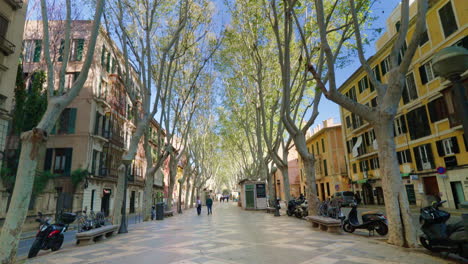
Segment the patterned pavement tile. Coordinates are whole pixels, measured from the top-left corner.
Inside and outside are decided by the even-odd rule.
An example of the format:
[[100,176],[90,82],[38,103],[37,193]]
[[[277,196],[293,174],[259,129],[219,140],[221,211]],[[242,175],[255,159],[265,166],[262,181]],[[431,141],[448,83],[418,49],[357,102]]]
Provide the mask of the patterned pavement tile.
[[457,262],[432,256],[423,251],[402,249],[369,238],[352,235],[336,235],[314,230],[308,222],[287,216],[275,217],[264,212],[244,211],[233,204],[223,203],[215,203],[214,214],[209,216],[205,214],[198,216],[194,209],[188,210],[182,214],[160,221],[147,222],[131,226],[128,234],[120,235],[94,245],[80,247],[69,245],[56,252],[41,252],[39,257],[25,262],[47,264],[51,263],[70,264],[80,263],[151,264],[157,263],[170,264],[262,264],[274,264],[278,263],[293,264],[352,264],[356,263],[369,264],[423,263],[436,264]]

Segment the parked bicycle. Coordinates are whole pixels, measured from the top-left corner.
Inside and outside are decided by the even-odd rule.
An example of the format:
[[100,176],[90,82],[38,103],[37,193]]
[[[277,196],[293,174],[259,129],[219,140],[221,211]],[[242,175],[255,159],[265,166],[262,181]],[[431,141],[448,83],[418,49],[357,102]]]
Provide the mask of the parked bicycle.
[[87,214],[86,207],[77,218],[76,223],[77,221],[77,233],[82,232],[90,230],[94,228],[98,228],[105,225],[106,219],[105,221],[105,216],[103,212],[94,213],[94,211],[90,211],[89,215]]

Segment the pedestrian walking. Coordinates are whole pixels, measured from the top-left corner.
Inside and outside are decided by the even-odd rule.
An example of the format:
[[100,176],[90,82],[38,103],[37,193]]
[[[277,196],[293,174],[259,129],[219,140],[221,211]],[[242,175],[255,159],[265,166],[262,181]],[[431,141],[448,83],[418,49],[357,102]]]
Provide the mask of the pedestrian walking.
[[201,201],[199,196],[197,196],[196,206],[197,210],[197,214],[199,215],[201,214],[201,210],[202,206]]
[[156,217],[156,212],[155,205],[152,206],[151,215],[151,220],[154,220]]
[[213,201],[211,197],[209,195],[206,201],[207,208],[208,212],[208,215],[212,214],[212,207]]
[[229,195],[226,196],[227,202],[229,202]]

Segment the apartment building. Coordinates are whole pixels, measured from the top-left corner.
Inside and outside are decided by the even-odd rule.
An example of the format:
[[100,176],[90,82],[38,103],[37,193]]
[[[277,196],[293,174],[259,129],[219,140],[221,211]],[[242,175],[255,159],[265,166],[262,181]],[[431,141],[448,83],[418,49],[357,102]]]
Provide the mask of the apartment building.
[[[300,193],[301,193],[300,182],[299,164],[298,155],[297,151],[294,145],[289,151],[288,160],[288,175],[289,179],[290,193],[291,197],[299,197]],[[284,201],[286,198],[284,188],[284,178],[279,168],[274,174],[276,185],[275,185],[277,197]]]
[[[128,149],[131,136],[136,127],[134,123],[135,114],[141,102],[130,99],[139,93],[138,77],[133,70],[130,74],[133,83],[127,88],[123,81],[123,58],[118,48],[105,31],[101,28],[97,41],[95,54],[87,79],[81,92],[63,112],[52,131],[47,144],[47,149],[40,162],[38,170],[50,171],[59,176],[49,181],[48,188],[40,195],[32,198],[30,204],[31,214],[37,211],[53,214],[59,210],[78,211],[84,209],[104,212],[107,216],[112,213],[114,197],[116,191],[117,173],[122,154]],[[36,72],[46,70],[43,50],[42,21],[27,21],[25,28],[23,46],[23,69],[27,83],[33,80]],[[91,33],[92,21],[72,21],[70,56],[65,77],[65,89],[69,89],[80,72],[84,62]],[[127,203],[127,211],[132,214],[142,209],[144,177],[146,165],[143,147],[140,143],[134,162],[129,169],[129,181]],[[64,21],[50,21],[50,48],[56,71],[55,76],[58,84],[58,73],[61,66],[64,31]],[[83,181],[77,185],[72,182],[73,174],[80,170],[87,170],[87,175]]]
[[[323,201],[331,197],[336,191],[348,191],[350,182],[347,173],[347,169],[345,161],[345,152],[342,137],[342,131],[341,124],[335,124],[333,119],[329,119],[313,129],[312,135],[306,139],[307,150],[315,156],[315,178],[318,198]],[[301,179],[300,184],[304,194],[308,183],[304,173],[303,164],[304,163],[300,162]]]
[[[431,0],[429,4],[426,20],[427,29],[420,43],[406,77],[405,86],[394,123],[394,132],[401,175],[410,204],[423,205],[437,198],[448,200],[447,207],[455,208],[468,197],[468,148],[463,136],[463,128],[455,106],[451,83],[437,76],[433,71],[431,61],[435,53],[446,47],[455,45],[468,48],[468,13],[465,0]],[[352,189],[358,193],[365,204],[384,204],[380,166],[376,151],[378,147],[372,127],[358,116],[351,113],[345,109],[340,108],[341,119],[344,123],[343,134],[347,149],[347,158],[349,175],[352,179]],[[386,23],[386,31],[376,42],[376,54],[367,60],[377,79],[385,83],[388,77],[390,52],[400,26],[400,5],[390,15]],[[353,100],[373,107],[377,105],[376,93],[365,72],[361,67],[349,77],[338,90]],[[408,43],[414,31],[417,8],[415,0],[410,7],[410,25],[406,42]],[[464,84],[467,88],[466,73],[462,75]],[[406,49],[406,44],[400,52],[399,60]]]

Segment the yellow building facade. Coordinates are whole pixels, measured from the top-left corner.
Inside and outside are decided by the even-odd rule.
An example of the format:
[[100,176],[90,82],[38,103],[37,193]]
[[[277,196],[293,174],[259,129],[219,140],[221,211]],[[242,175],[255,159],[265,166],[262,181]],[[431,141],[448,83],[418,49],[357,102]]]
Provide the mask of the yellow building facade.
[[[310,154],[311,152],[316,159],[315,164],[315,174],[317,193],[318,198],[323,201],[331,197],[335,192],[342,191],[348,191],[351,180],[348,177],[345,159],[345,150],[342,138],[342,128],[340,124],[333,124],[333,120],[330,119],[323,122],[324,124],[315,128],[313,134],[307,139],[306,144]],[[308,183],[304,174],[303,164],[300,160],[300,182],[302,193],[306,195],[306,187]]]
[[[431,61],[434,54],[446,47],[456,45],[468,48],[468,11],[465,0],[430,0],[426,19],[427,30],[416,52],[406,78],[406,83],[394,123],[395,142],[397,146],[397,154],[401,173],[410,204],[423,205],[439,197],[448,201],[448,207],[455,208],[468,197],[468,148],[463,136],[463,128],[457,114],[450,82],[436,76],[433,70]],[[351,113],[344,108],[340,108],[340,113],[343,124],[343,135],[347,150],[346,158],[353,191],[357,192],[365,204],[384,204],[380,168],[376,149],[378,148],[372,127],[358,116]],[[376,77],[384,83],[387,82],[389,66],[389,55],[399,27],[400,7],[397,7],[387,20],[387,30],[376,43],[376,53],[368,61]],[[340,92],[352,99],[370,106],[377,106],[376,93],[361,66],[340,88]],[[410,26],[406,40],[408,44],[415,29],[416,0],[410,7]],[[466,71],[462,76],[464,86],[468,88]]]

